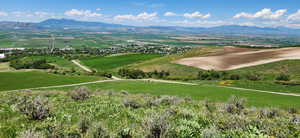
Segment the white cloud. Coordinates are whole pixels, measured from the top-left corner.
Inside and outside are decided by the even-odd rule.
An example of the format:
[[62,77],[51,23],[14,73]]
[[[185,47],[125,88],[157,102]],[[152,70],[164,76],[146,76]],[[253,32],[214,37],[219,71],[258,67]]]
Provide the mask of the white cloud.
[[206,14],[201,14],[201,13],[197,11],[193,13],[185,13],[183,16],[187,18],[200,18],[205,19],[211,17],[211,14],[210,13]]
[[97,17],[102,16],[102,14],[94,12],[92,12],[89,10],[85,10],[71,9],[73,10],[66,11],[65,14],[67,16],[76,16],[91,17]]
[[177,14],[173,12],[167,12],[163,15],[166,16],[177,16]]
[[97,8],[96,11],[98,11],[103,10],[101,8]]
[[49,15],[49,13],[41,11],[36,11],[38,12],[34,12],[34,16],[35,15],[39,17],[44,17]]
[[16,17],[34,17],[34,13],[28,12],[14,11],[16,12],[12,12],[11,14]]
[[150,13],[145,12],[141,13],[137,15],[136,16],[131,14],[123,15],[118,15],[114,17],[114,20],[152,20],[156,18],[157,17],[157,13]]
[[0,16],[7,16],[9,15],[5,12],[1,12],[0,10]]
[[300,21],[300,8],[297,12],[292,14],[288,16],[288,20],[291,21]]
[[232,18],[239,18],[256,19],[278,19],[283,16],[284,16],[287,11],[286,9],[281,9],[274,12],[273,13],[271,9],[264,8],[266,9],[262,9],[262,10],[255,13],[254,14],[243,12],[237,14]]

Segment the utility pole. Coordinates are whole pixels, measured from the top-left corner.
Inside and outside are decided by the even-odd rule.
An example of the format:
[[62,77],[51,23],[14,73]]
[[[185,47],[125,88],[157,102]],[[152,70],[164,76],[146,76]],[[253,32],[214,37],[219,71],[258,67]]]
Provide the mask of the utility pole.
[[55,38],[53,34],[52,33],[50,40],[49,48],[48,48],[50,52],[50,53],[54,53],[53,52],[55,48]]

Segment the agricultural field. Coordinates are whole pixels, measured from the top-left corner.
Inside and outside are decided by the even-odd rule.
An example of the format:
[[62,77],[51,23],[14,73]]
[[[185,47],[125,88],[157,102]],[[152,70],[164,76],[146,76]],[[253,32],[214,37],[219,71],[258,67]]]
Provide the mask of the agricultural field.
[[96,77],[77,76],[57,75],[56,75],[49,73],[37,71],[32,71],[34,72],[0,72],[0,91],[4,91],[13,90],[23,89],[41,87],[53,86],[70,84],[87,82],[100,80],[104,78]]
[[212,55],[201,57],[194,57],[181,59],[177,61],[176,62],[176,63],[184,65],[191,66],[206,70],[231,70],[260,65],[275,62],[286,60],[294,60],[299,59],[300,61],[299,51],[300,53],[300,48],[289,48],[273,49],[261,50],[245,48],[228,47],[224,47],[224,52],[217,53]]
[[171,73],[170,78],[187,78],[192,79],[196,77],[198,73],[201,69],[196,68],[178,64],[177,64],[173,62],[179,59],[197,56],[204,55],[216,52],[222,50],[222,48],[218,47],[203,47],[199,48],[196,48],[182,54],[171,55],[162,57],[161,58],[157,58],[147,61],[137,64],[130,66],[130,68],[140,69],[147,72],[158,70],[156,71],[168,71]]
[[83,59],[79,60],[85,65],[91,68],[98,70],[110,70],[122,67],[127,66],[131,64],[136,64],[140,62],[144,62],[151,59],[157,58],[162,56],[163,55],[153,54],[125,54],[125,55],[102,57],[96,57]]

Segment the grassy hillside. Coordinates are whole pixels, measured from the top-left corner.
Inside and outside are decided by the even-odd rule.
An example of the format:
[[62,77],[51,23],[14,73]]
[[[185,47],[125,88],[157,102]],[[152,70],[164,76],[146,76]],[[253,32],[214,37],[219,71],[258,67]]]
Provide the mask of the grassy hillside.
[[83,64],[91,68],[93,68],[99,70],[109,70],[114,69],[132,64],[141,62],[155,58],[160,57],[161,57],[161,55],[155,54],[126,54],[124,55],[116,56],[102,57],[98,57],[83,59],[80,60]]
[[[199,100],[208,99],[219,102],[225,102],[230,97],[234,95],[236,96],[243,97],[247,98],[248,102],[248,106],[257,106],[264,107],[262,106],[277,107],[300,107],[300,102],[299,104],[300,97],[287,96],[256,92],[243,90],[239,90],[228,88],[223,88],[214,86],[204,85],[194,86],[188,85],[174,84],[160,83],[137,81],[122,81],[120,82],[109,82],[96,84],[86,85],[90,88],[95,90],[97,89],[117,91],[126,90],[131,93],[137,94],[146,93],[158,96],[161,95],[169,95],[183,97],[190,97]],[[73,88],[64,88],[64,90],[68,90]]]
[[300,75],[300,60],[284,60],[286,61],[281,61],[267,64],[250,67],[234,70],[230,71],[233,72],[242,74],[246,74],[250,72],[255,72],[257,73],[271,75],[271,76],[275,74],[279,74],[283,73],[291,75],[297,79],[297,78],[300,79],[299,77]]
[[99,80],[101,78],[95,77],[90,77],[74,76],[70,76],[56,75],[48,73],[42,72],[0,72],[0,91],[10,90],[21,89],[30,88],[41,87],[50,86],[61,85],[77,83],[93,81]]
[[299,129],[300,131],[299,121],[300,117],[298,109],[285,110],[274,108],[244,108],[245,100],[234,97],[225,103],[221,103],[198,101],[176,97],[168,96],[150,96],[145,94],[135,95],[129,94],[124,91],[121,93],[115,93],[99,90],[95,92],[82,88],[70,92],[62,91],[38,92],[0,93],[0,127],[0,137],[8,137],[12,138],[19,137],[81,137],[85,138],[96,137],[119,137],[123,138],[158,137],[182,138],[193,137],[296,137],[300,136]]

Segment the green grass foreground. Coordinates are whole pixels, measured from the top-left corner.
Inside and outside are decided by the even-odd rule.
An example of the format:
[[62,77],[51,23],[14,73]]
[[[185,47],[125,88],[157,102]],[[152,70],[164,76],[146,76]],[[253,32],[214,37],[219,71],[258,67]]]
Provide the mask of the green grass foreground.
[[108,70],[117,68],[140,62],[148,60],[159,57],[161,57],[161,55],[155,54],[126,54],[124,55],[117,56],[103,57],[98,57],[83,59],[80,60],[83,64],[89,67],[99,70]]
[[59,85],[63,85],[70,84],[86,82],[100,80],[98,79],[102,79],[98,77],[76,76],[60,75],[56,75],[44,72],[32,71],[34,72],[0,72],[0,91],[14,90],[21,89],[31,88],[42,87]]
[[[274,108],[244,108],[245,100],[238,98],[231,98],[227,103],[215,103],[211,101],[201,101],[169,96],[153,96],[145,94],[129,94],[125,90],[119,93],[100,90],[92,92],[83,88],[68,92],[64,91],[28,92],[0,93],[0,137],[6,138],[25,137],[31,138],[36,137],[65,137],[88,138],[111,138],[115,137],[119,138],[141,138],[145,137],[154,138],[160,138],[225,137],[287,137],[296,138],[300,136],[299,113],[296,109],[285,110]],[[166,94],[168,90],[164,85],[158,84],[154,84],[147,89],[154,89],[153,86],[159,86],[164,87],[156,92],[163,92],[160,94]],[[117,87],[127,85],[134,87],[131,83],[116,83],[112,87]],[[184,93],[188,91],[182,91],[184,87],[172,85]],[[141,83],[136,83],[137,89],[135,92],[139,91]]]
[[[218,102],[224,102],[228,100],[232,95],[236,96],[243,97],[247,99],[247,106],[272,107],[281,107],[285,108],[292,107],[296,107],[300,108],[300,97],[288,96],[272,94],[243,90],[239,90],[206,85],[201,85],[193,86],[189,85],[173,84],[153,82],[135,81],[121,81],[117,82],[108,82],[96,84],[91,84],[86,86],[94,90],[99,89],[104,90],[108,90],[117,91],[126,90],[131,93],[136,94],[146,93],[158,96],[161,95],[169,95],[183,97],[190,97],[197,100],[202,100],[207,99],[212,100]],[[72,88],[64,88],[64,90],[74,89]]]

